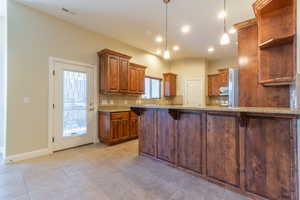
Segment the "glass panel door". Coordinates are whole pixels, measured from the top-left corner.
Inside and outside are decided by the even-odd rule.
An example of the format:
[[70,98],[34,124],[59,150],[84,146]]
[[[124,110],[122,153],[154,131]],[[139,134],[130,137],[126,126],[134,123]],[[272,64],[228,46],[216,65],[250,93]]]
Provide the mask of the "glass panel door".
[[56,74],[54,78],[54,96],[55,102],[54,117],[54,126],[55,130],[54,137],[54,151],[92,143],[96,134],[97,112],[94,107],[94,69],[90,67],[80,65],[70,64],[62,62],[57,62],[55,65]]
[[87,108],[88,108],[87,79],[87,73],[83,72],[79,72],[64,70],[64,74],[63,105],[64,103],[63,110],[63,137],[67,137],[85,134],[87,133],[87,119],[88,113]]

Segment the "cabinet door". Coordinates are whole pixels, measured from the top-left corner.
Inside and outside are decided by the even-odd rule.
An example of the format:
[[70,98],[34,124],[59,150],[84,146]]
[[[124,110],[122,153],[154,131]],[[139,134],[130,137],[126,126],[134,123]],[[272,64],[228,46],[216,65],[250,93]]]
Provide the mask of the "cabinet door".
[[122,112],[121,115],[122,116],[121,119],[122,126],[121,129],[121,136],[120,136],[122,140],[124,140],[128,139],[130,135],[129,132],[129,112]]
[[173,163],[175,162],[175,122],[168,112],[168,110],[159,110],[157,113],[157,117],[158,117],[157,121],[158,125],[157,136],[157,157],[160,159]]
[[108,76],[110,77],[106,77],[108,80],[108,90],[111,92],[119,92],[119,58],[116,56],[108,56]]
[[129,93],[133,94],[137,94],[138,92],[138,88],[137,81],[138,83],[137,76],[137,69],[136,71],[135,67],[131,67],[130,65],[129,69],[129,73],[128,71],[129,77],[128,87],[129,89]]
[[111,120],[111,125],[110,138],[110,142],[116,142],[120,141],[122,129],[122,123],[121,119],[115,119]]
[[141,126],[139,134],[139,151],[142,153],[149,154],[147,155],[155,156],[156,142],[156,129],[155,131],[156,123],[156,119],[155,121],[156,116],[155,115],[156,111],[154,110],[145,110],[141,116],[139,117],[141,118],[139,126]]
[[145,77],[145,70],[141,69],[140,68],[137,72],[137,77],[138,75],[137,80],[138,80],[137,83],[138,81],[137,85],[138,83],[137,92],[140,94],[144,94],[145,90],[144,92],[145,89],[144,88],[145,79],[144,81]]
[[246,169],[245,173],[246,183],[246,191],[274,200],[289,200],[294,199],[291,194],[296,190],[294,181],[292,181],[293,175],[292,171],[295,166],[293,161],[295,156],[294,151],[291,144],[293,132],[292,134],[293,125],[292,120],[281,118],[265,118],[252,116],[248,118],[245,139],[245,163]]
[[213,77],[210,75],[208,75],[208,96],[213,96],[213,90],[212,92],[213,88]]
[[131,138],[135,138],[138,137],[138,119],[137,115],[133,112],[131,112],[130,115],[130,136]]
[[228,69],[223,69],[218,71],[220,72],[219,76],[220,80],[219,82],[220,86],[228,86]]
[[206,138],[207,152],[206,160],[207,164],[207,176],[218,180],[231,185],[238,186],[240,185],[239,156],[239,121],[238,117],[234,114],[230,115],[226,115],[225,113],[207,113],[207,134]]
[[182,112],[180,115],[180,120],[178,120],[177,141],[177,162],[178,166],[200,173],[202,172],[201,168],[202,164],[202,121],[203,113]]
[[120,60],[119,65],[119,88],[120,92],[125,93],[127,93],[128,89],[128,65],[129,63],[127,59],[122,58],[118,59]]

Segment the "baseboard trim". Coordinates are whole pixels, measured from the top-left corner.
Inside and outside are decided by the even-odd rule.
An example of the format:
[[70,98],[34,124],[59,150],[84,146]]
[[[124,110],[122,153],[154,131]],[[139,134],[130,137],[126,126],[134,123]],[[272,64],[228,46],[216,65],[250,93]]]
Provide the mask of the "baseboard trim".
[[7,156],[4,161],[6,162],[4,163],[11,163],[24,160],[38,157],[51,154],[53,152],[47,148],[46,149],[42,149],[30,152],[19,154],[14,155],[10,156]]

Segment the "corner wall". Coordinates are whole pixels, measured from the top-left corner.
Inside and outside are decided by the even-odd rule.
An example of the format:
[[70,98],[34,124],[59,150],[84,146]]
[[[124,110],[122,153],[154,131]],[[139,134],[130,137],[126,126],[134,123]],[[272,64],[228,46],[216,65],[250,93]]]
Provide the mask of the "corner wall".
[[[7,93],[7,147],[6,152],[8,156],[35,151],[42,149],[48,148],[48,76],[49,56],[71,60],[89,64],[97,64],[98,60],[97,51],[108,48],[133,56],[132,62],[147,66],[146,75],[162,77],[162,73],[170,70],[169,64],[158,57],[136,48],[96,33],[92,32],[30,8],[11,0],[8,0],[8,74]],[[24,97],[30,97],[30,103],[24,103]]]
[[177,104],[184,103],[184,93],[185,81],[187,80],[196,79],[200,79],[202,84],[201,88],[200,89],[202,94],[203,94],[199,102],[201,105],[205,105],[206,103],[207,86],[206,82],[206,74],[207,63],[206,59],[200,58],[184,58],[186,59],[182,59],[176,60],[171,62],[171,72],[177,74],[177,96],[174,102],[175,103]]

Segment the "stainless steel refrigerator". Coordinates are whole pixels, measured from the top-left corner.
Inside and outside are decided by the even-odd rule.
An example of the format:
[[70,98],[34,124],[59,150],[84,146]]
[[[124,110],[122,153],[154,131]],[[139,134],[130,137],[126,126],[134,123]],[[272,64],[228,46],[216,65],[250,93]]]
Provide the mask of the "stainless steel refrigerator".
[[228,79],[229,83],[228,90],[228,106],[231,107],[238,107],[239,105],[239,69],[237,68],[229,68],[229,75]]

